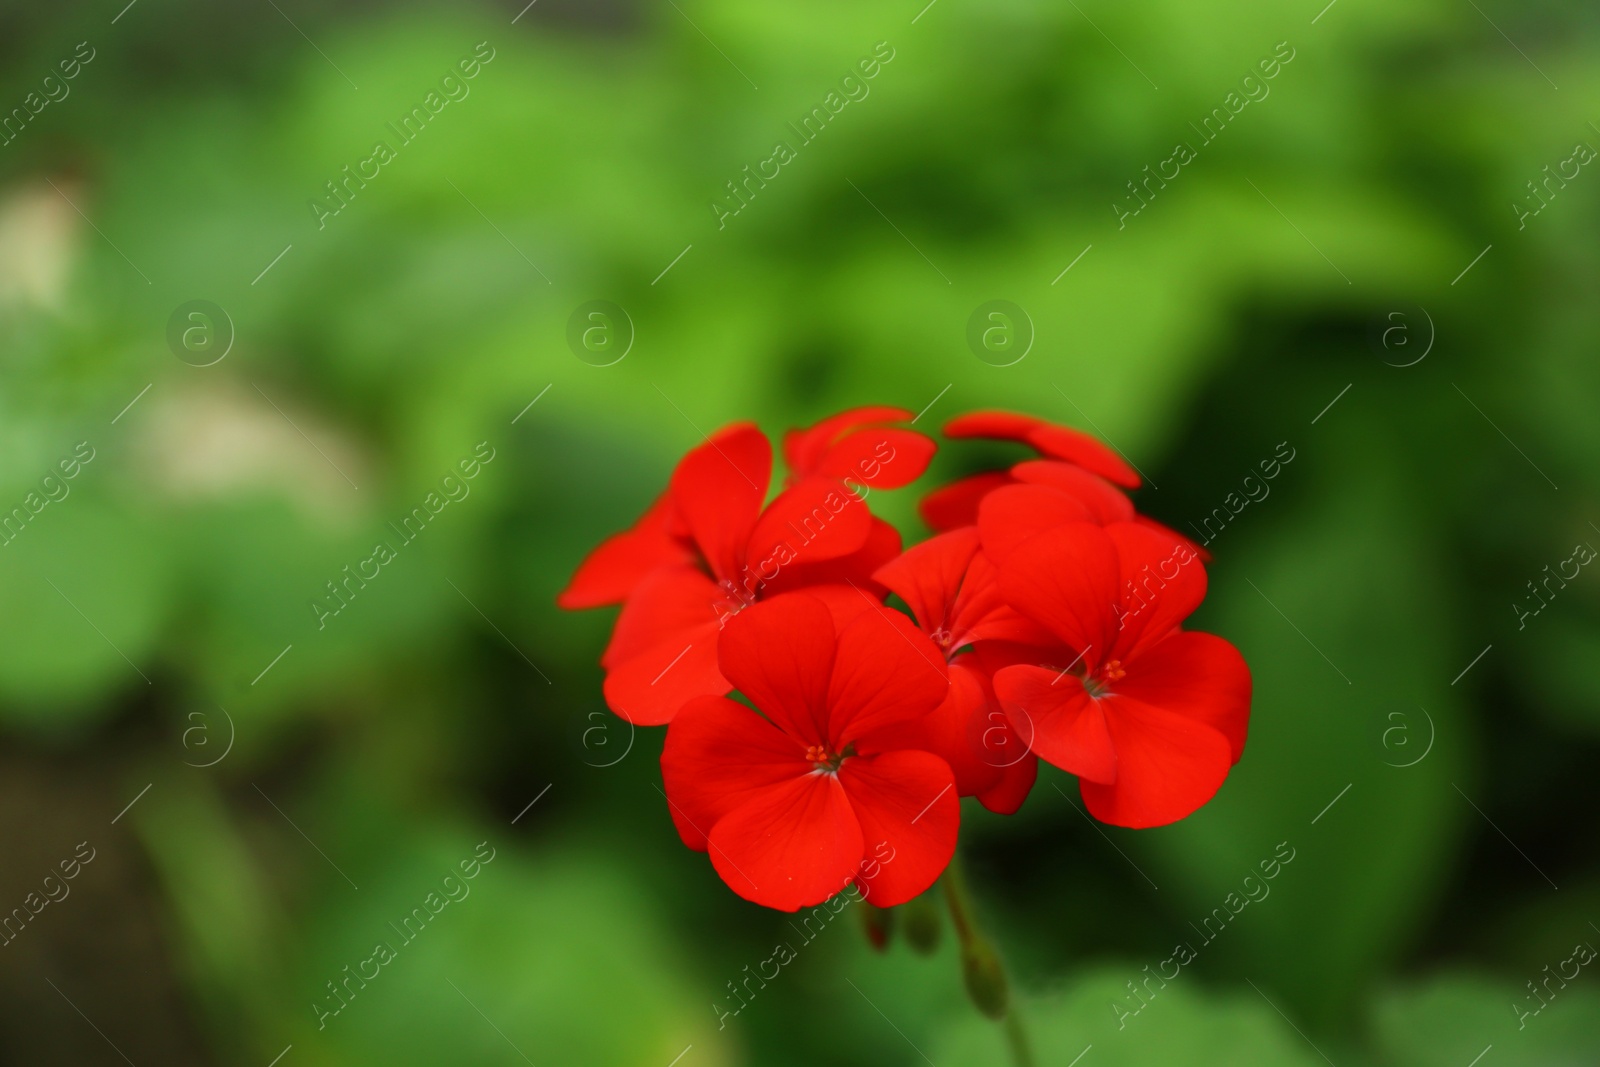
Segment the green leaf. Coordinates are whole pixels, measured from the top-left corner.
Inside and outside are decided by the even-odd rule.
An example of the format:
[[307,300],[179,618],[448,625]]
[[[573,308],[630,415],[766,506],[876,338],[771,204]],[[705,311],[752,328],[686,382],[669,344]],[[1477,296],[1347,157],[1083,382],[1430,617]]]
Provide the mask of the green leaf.
[[114,510],[82,491],[82,482],[112,473],[90,466],[79,474],[74,492],[46,506],[4,549],[0,564],[0,601],[20,624],[9,626],[0,647],[0,715],[41,728],[54,728],[107,714],[112,706],[106,697],[119,691],[144,691],[158,671],[153,655],[171,596],[170,560],[155,532],[134,515]]
[[[1592,987],[1596,977],[1585,968],[1570,985],[1555,981],[1539,992],[1549,1003],[1539,1000],[1515,979],[1477,974],[1435,977],[1414,985],[1390,990],[1379,997],[1371,1012],[1374,1042],[1395,1067],[1465,1067],[1482,1054],[1485,1067],[1490,1063],[1515,1064],[1519,1067],[1563,1067],[1600,1062],[1600,992]],[[1523,981],[1544,977],[1532,973]]]

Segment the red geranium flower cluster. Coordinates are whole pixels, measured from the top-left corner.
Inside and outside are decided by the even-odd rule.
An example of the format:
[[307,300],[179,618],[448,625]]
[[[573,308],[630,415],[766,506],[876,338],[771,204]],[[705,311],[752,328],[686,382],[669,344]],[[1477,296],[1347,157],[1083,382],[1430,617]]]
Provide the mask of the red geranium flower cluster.
[[1077,776],[1087,810],[1107,824],[1148,828],[1184,818],[1212,797],[1243,750],[1252,684],[1239,651],[1219,637],[1181,629],[1207,589],[1203,552],[1186,538],[1136,513],[1127,495],[1141,480],[1113,451],[1078,431],[1008,412],[959,416],[943,428],[948,437],[1015,441],[1039,453],[1007,470],[977,474],[931,492],[920,504],[934,537],[903,551],[899,533],[866,507],[871,491],[904,487],[923,474],[937,447],[900,408],[870,407],[847,411],[784,438],[787,479],[771,501],[772,446],[750,423],[727,427],[682,458],[665,492],[637,522],[590,553],[558,600],[567,609],[622,605],[602,663],[609,707],[632,724],[668,726],[661,767],[671,816],[686,846],[707,853],[720,877],[742,898],[787,911],[819,903],[853,883],[879,907],[901,904],[932,886],[954,855],[962,795],[1006,815],[1019,809],[1034,783],[1039,758]]

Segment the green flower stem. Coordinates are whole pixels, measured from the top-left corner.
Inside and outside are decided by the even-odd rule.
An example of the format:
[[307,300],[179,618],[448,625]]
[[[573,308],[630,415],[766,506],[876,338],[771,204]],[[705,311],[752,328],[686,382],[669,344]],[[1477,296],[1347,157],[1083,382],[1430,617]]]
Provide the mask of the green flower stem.
[[1005,1022],[1005,1033],[1012,1060],[1016,1067],[1032,1067],[1035,1063],[1027,1034],[1017,1009],[1013,1006],[1008,1012]]
[[1017,1067],[1034,1067],[1034,1058],[1015,1000],[1011,995],[1009,979],[994,944],[978,929],[970,896],[959,861],[956,856],[941,880],[960,949],[964,983],[972,1001],[984,1015],[1002,1024],[1013,1064]]

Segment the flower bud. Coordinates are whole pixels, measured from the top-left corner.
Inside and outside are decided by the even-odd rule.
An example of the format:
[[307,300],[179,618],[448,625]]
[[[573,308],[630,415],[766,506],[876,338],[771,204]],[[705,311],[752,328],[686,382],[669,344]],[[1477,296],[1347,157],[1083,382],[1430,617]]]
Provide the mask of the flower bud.
[[886,951],[894,930],[894,917],[891,910],[877,907],[863,900],[858,907],[863,929],[870,944],[878,952]]
[[962,946],[962,965],[964,982],[971,1000],[984,1015],[995,1020],[1004,1019],[1008,1008],[1008,990],[1006,976],[996,951],[987,941],[973,937]]
[[938,905],[925,893],[901,906],[900,922],[907,942],[916,953],[923,955],[931,955],[937,950],[942,934],[942,923]]

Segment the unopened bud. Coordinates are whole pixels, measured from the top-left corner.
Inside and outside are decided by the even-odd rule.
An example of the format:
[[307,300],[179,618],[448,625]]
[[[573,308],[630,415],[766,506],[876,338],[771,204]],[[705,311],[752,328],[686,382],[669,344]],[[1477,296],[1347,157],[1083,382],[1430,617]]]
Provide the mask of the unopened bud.
[[861,916],[862,927],[871,946],[878,952],[885,952],[892,937],[894,926],[894,915],[889,909],[879,908],[863,900],[857,908]]
[[1000,1020],[1006,1016],[1008,1008],[1008,988],[1005,973],[995,949],[986,941],[974,937],[962,946],[963,977],[969,996],[980,1012],[991,1019]]
[[937,949],[942,935],[942,924],[939,907],[929,895],[923,894],[900,907],[900,920],[906,941],[914,951],[922,955],[932,955]]

